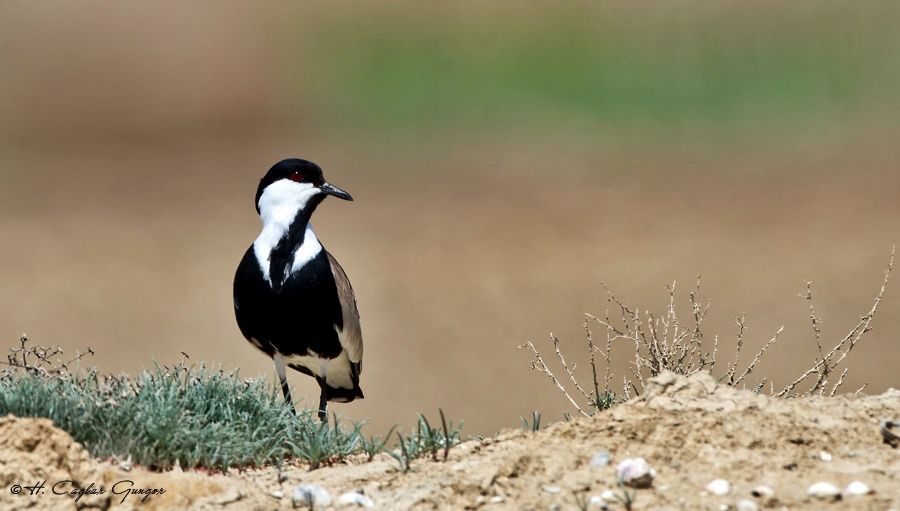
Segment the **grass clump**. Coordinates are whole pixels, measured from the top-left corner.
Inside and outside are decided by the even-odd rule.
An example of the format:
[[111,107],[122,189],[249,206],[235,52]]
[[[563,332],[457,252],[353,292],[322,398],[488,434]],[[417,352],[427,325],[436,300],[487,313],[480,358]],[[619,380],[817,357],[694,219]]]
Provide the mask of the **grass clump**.
[[21,417],[47,417],[86,447],[93,456],[126,459],[154,469],[201,467],[223,470],[232,467],[258,466],[295,458],[308,462],[311,469],[344,460],[350,454],[366,451],[371,459],[375,452],[384,449],[384,443],[376,439],[365,439],[360,423],[352,422],[346,428],[337,419],[323,424],[308,410],[294,411],[286,406],[276,388],[262,380],[240,379],[237,373],[186,365],[185,360],[173,367],[161,366],[133,377],[102,375],[95,370],[69,369],[73,361],[80,361],[81,355],[66,363],[53,362],[51,358],[62,353],[60,348],[30,347],[23,335],[20,347],[11,349],[4,371],[0,372],[0,415],[11,414]]
[[410,435],[405,436],[396,431],[397,445],[396,450],[390,451],[390,455],[398,461],[403,472],[408,472],[411,468],[412,461],[423,456],[430,455],[433,461],[447,460],[452,447],[460,443],[460,434],[462,427],[462,422],[454,425],[452,421],[448,421],[443,411],[439,409],[439,414],[441,421],[440,427],[433,427],[424,415],[419,413],[416,428]]
[[532,417],[531,421],[524,417],[519,417],[522,422],[522,429],[525,431],[536,432],[540,430],[541,426],[541,413],[535,410],[536,411],[532,411]]

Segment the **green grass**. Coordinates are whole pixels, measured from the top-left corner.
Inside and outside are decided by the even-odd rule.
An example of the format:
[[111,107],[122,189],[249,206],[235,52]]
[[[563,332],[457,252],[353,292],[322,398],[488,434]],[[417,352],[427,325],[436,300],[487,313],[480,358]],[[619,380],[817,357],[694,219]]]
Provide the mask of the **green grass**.
[[[361,423],[337,418],[322,424],[312,410],[293,411],[285,405],[279,391],[265,380],[242,380],[237,374],[180,364],[142,372],[135,377],[103,376],[95,370],[70,370],[64,365],[51,364],[50,357],[59,353],[47,348],[26,348],[24,338],[21,347],[11,351],[8,369],[0,374],[0,415],[11,414],[21,417],[47,417],[96,457],[130,459],[135,463],[155,469],[202,467],[223,470],[229,468],[267,465],[294,458],[308,462],[310,469],[344,461],[348,456],[359,453],[371,461],[375,455],[388,450],[387,440],[394,428],[384,437],[365,437]],[[447,449],[459,442],[459,430],[421,429],[428,422],[420,414],[418,431],[403,440],[412,450],[410,460],[433,453],[437,445]]]
[[523,8],[466,9],[423,7],[403,2],[362,15],[330,15],[320,19],[314,32],[295,45],[296,81],[316,102],[307,109],[320,112],[322,118],[347,120],[348,126],[376,126],[380,131],[478,127],[484,129],[527,127],[545,129],[547,124],[621,130],[637,127],[664,132],[682,124],[700,124],[716,130],[768,122],[815,123],[900,106],[893,91],[900,83],[900,63],[894,58],[900,48],[900,39],[891,21],[899,11],[887,2],[862,9],[857,5],[829,3],[721,7],[711,3],[670,5],[661,3],[641,9],[592,7],[588,4]]
[[134,379],[103,377],[93,370],[74,375],[53,375],[29,372],[0,379],[0,414],[11,414],[22,417],[47,417],[81,443],[95,456],[126,458],[130,456],[135,463],[155,468],[168,468],[174,465],[223,469],[234,466],[264,465],[289,457],[304,459],[316,466],[329,459],[338,460],[353,450],[358,429],[354,424],[348,434],[336,425],[322,425],[309,411],[301,411],[296,416],[286,407],[278,394],[265,382],[242,381],[234,374],[181,367],[169,369],[158,367],[153,371],[143,372]]

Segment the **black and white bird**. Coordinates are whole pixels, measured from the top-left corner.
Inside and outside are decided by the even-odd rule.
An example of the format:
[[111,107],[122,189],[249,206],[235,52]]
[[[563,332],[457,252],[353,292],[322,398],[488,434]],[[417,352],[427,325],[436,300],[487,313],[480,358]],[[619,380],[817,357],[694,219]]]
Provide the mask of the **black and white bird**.
[[332,255],[323,248],[312,228],[309,217],[328,195],[349,201],[353,200],[350,194],[326,182],[319,166],[303,159],[285,159],[274,165],[260,181],[256,195],[256,208],[262,220],[262,231],[245,254],[236,271],[233,290],[235,315],[240,329],[246,339],[273,359],[286,402],[293,407],[285,371],[286,366],[315,378],[321,389],[318,416],[325,421],[327,401],[348,402],[364,397],[359,385],[363,351],[363,344],[355,295],[345,272]]

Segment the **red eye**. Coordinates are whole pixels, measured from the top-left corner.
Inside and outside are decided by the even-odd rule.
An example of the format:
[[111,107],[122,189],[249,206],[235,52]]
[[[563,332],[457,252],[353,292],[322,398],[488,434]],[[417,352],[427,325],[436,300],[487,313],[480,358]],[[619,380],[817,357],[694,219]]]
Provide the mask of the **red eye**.
[[290,176],[289,179],[296,182],[302,182],[304,178],[304,176],[302,173],[294,171]]

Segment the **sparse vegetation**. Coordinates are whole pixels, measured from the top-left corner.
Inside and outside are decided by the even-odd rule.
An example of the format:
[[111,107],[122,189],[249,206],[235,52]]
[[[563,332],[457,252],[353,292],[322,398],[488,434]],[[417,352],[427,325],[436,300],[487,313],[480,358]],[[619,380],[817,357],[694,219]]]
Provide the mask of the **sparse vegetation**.
[[523,430],[528,431],[535,432],[540,430],[541,424],[541,416],[540,412],[536,411],[532,411],[532,416],[531,421],[524,417],[520,417],[523,424],[522,426]]
[[376,435],[370,437],[360,436],[360,444],[361,450],[367,454],[368,461],[372,461],[377,453],[385,452],[387,443],[390,441],[391,436],[396,429],[396,426],[392,426],[383,438]]
[[460,442],[460,432],[462,428],[462,422],[455,425],[447,420],[443,410],[438,409],[441,420],[441,427],[432,427],[424,415],[419,413],[416,430],[406,437],[397,431],[398,445],[396,450],[390,452],[391,456],[398,460],[403,471],[409,471],[412,460],[429,454],[437,462],[441,453],[443,462],[447,460],[451,448]]
[[[699,301],[700,281],[699,275],[694,289],[687,295],[691,313],[689,321],[683,324],[676,309],[676,282],[668,287],[668,303],[663,314],[628,306],[604,286],[613,310],[617,312],[618,320],[611,319],[609,310],[602,316],[586,315],[584,326],[591,370],[590,391],[586,391],[575,375],[576,366],[567,361],[560,347],[560,340],[551,333],[550,341],[558,362],[567,376],[559,379],[547,364],[532,340],[520,346],[532,352],[531,368],[547,376],[582,416],[590,416],[611,406],[618,399],[626,400],[643,392],[646,379],[668,371],[687,376],[704,370],[714,372],[718,365],[719,335],[714,335],[711,349],[704,341],[703,322],[711,305]],[[893,249],[880,287],[870,308],[849,331],[827,353],[822,344],[821,320],[815,310],[811,282],[807,282],[804,297],[808,303],[810,320],[817,349],[812,366],[777,393],[771,380],[764,377],[754,384],[753,390],[758,393],[768,385],[770,395],[777,397],[793,397],[801,395],[835,395],[843,383],[848,369],[836,372],[852,350],[871,329],[870,325],[877,312],[893,269],[894,253]],[[736,317],[735,356],[719,379],[730,386],[747,386],[749,377],[763,356],[777,341],[784,328],[779,328],[743,369],[739,369],[746,328],[745,317]],[[631,374],[623,377],[619,397],[612,391],[611,355],[615,345],[623,342],[634,346]],[[599,324],[606,333],[605,347],[595,346],[591,324]],[[597,353],[605,366],[602,391],[598,375]],[[797,391],[807,381],[813,382],[804,392]]]
[[[122,459],[130,458],[135,463],[155,469],[201,467],[223,470],[232,467],[260,466],[294,458],[308,462],[310,469],[341,462],[354,453],[364,453],[369,461],[385,449],[392,430],[383,438],[364,436],[361,423],[341,420],[335,415],[332,421],[320,423],[313,412],[304,409],[295,413],[285,406],[279,391],[263,380],[241,379],[238,373],[187,365],[187,355],[175,366],[159,366],[134,377],[103,375],[92,369],[80,369],[81,358],[94,352],[89,349],[64,362],[54,359],[64,354],[59,347],[29,346],[27,337],[21,336],[20,345],[10,350],[5,368],[0,375],[0,415],[11,414],[22,417],[47,417],[81,443],[95,456]],[[411,448],[412,459],[428,451],[436,459],[441,448],[446,460],[450,447],[459,442],[459,427],[451,428],[441,410],[442,428],[431,428],[424,416],[419,416],[417,433],[404,440],[403,448]]]

